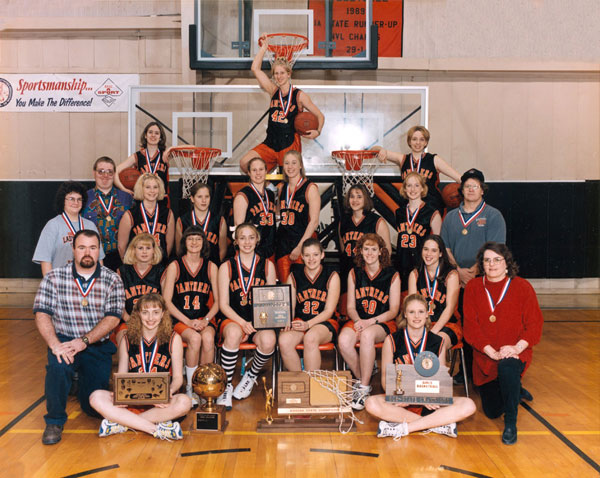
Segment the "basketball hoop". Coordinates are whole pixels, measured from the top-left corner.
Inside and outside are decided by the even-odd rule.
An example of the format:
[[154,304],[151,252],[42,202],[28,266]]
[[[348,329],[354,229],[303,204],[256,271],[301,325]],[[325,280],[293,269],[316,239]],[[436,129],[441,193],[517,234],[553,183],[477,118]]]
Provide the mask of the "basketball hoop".
[[[304,49],[308,48],[308,38],[300,34],[284,33],[275,33],[266,35],[268,41],[267,50],[267,58],[272,66],[276,58],[283,58],[289,63],[290,67],[293,67],[296,61]],[[262,43],[259,39],[259,46]]]
[[175,164],[182,174],[183,183],[182,194],[184,198],[188,198],[192,187],[199,182],[206,183],[210,171],[216,158],[221,155],[221,149],[190,146],[171,147],[170,158],[174,160]]
[[339,150],[331,153],[339,168],[342,173],[343,183],[343,194],[345,195],[351,187],[357,184],[363,184],[372,196],[374,195],[373,182],[373,175],[379,163],[376,159],[378,151],[368,150]]

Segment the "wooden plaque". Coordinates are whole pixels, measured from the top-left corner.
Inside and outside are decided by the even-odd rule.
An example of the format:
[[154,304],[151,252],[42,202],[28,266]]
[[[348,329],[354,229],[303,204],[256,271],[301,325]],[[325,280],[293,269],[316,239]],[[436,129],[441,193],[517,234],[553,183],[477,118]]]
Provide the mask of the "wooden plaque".
[[170,374],[167,372],[159,372],[155,373],[114,373],[114,405],[152,405],[169,403]]
[[[342,412],[346,413],[350,411],[350,407],[341,407],[338,399],[336,395],[322,386],[313,378],[304,372],[279,372],[277,380],[277,396],[278,414],[283,415],[333,414]],[[350,386],[351,375],[350,371],[338,371],[336,374],[339,381],[341,390],[347,390]]]
[[195,413],[195,417],[193,429],[194,432],[207,433],[223,433],[228,423],[225,419],[226,415],[225,407],[220,405],[215,405],[213,409],[209,411],[202,408]]
[[425,377],[418,374],[413,365],[401,365],[392,363],[387,365],[386,370],[386,401],[419,405],[426,404],[451,405],[453,402],[453,384],[447,367],[440,366],[440,369],[433,375],[429,377]]
[[277,285],[255,286],[251,288],[253,311],[253,325],[255,329],[283,328],[289,325],[292,319],[291,296],[291,285],[287,284]]

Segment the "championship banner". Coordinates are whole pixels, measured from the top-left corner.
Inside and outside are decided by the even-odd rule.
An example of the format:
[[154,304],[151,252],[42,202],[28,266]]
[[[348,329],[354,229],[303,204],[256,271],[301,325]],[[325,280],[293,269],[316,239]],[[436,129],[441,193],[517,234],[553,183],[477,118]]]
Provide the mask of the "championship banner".
[[[366,0],[332,0],[331,41],[335,43],[335,48],[332,52],[332,56],[364,56],[366,12]],[[378,57],[402,57],[403,15],[403,0],[373,0],[373,22],[378,28]],[[325,50],[316,48],[319,43],[325,41],[326,28],[325,21],[325,2],[330,0],[309,0],[309,8],[314,10],[314,25],[315,55],[323,55]]]
[[139,85],[139,75],[135,74],[0,74],[0,112],[128,112],[128,86],[133,85]]

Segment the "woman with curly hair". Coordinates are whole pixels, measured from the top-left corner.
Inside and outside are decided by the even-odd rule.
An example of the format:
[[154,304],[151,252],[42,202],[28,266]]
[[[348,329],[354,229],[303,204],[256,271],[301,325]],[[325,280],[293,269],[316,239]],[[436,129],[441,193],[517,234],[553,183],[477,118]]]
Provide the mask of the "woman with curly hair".
[[184,394],[177,393],[183,382],[183,347],[181,337],[172,330],[171,320],[165,302],[159,294],[148,294],[140,298],[136,303],[129,321],[127,333],[119,345],[119,358],[118,373],[127,373],[169,372],[171,376],[169,403],[149,406],[126,408],[113,404],[113,393],[105,390],[96,390],[90,397],[90,405],[104,417],[98,435],[102,437],[125,432],[129,429],[143,431],[159,439],[178,440],[183,438],[180,424],[173,420],[186,414],[191,408],[191,400]]
[[466,284],[464,298],[464,336],[473,349],[473,382],[479,388],[483,410],[487,417],[494,419],[504,414],[505,428],[501,439],[504,444],[511,445],[517,441],[517,415],[519,402],[522,398],[532,400],[532,396],[521,384],[521,379],[532,360],[532,349],[541,339],[543,318],[534,289],[529,282],[517,276],[518,268],[508,247],[502,243],[486,242],[477,254],[477,263],[480,271],[484,272],[483,277],[476,277]]
[[[41,265],[42,276],[45,276],[50,270],[67,265],[73,260],[73,248],[72,243],[74,235],[80,230],[86,229],[98,232],[95,224],[91,221],[82,217],[80,213],[84,205],[83,201],[87,196],[87,190],[80,182],[68,181],[61,184],[55,198],[55,209],[59,214],[47,222],[41,233],[33,256],[32,261]],[[104,259],[104,252],[101,247],[100,254],[100,259]]]
[[[395,320],[400,306],[400,278],[395,268],[391,266],[390,255],[383,239],[376,234],[369,233],[362,236],[356,247],[355,267],[351,270],[347,280],[347,308],[349,321],[345,324],[340,333],[338,343],[341,354],[356,378],[360,380],[360,384],[355,390],[352,407],[357,410],[364,409],[364,400],[371,390],[370,382],[375,362],[375,344],[383,341],[385,337],[396,330]],[[360,346],[358,354],[355,345],[360,342]]]

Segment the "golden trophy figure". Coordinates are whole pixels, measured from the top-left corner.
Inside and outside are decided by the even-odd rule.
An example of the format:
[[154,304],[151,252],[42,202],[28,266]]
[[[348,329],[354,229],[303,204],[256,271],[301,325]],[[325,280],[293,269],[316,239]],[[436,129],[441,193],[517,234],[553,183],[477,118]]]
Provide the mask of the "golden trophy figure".
[[194,424],[194,431],[201,432],[223,432],[227,424],[225,420],[225,407],[214,403],[214,400],[224,392],[227,381],[227,377],[225,371],[220,365],[213,363],[200,365],[194,373],[192,380],[192,386],[195,393],[199,396],[204,398],[208,401],[196,412],[196,416]]
[[265,408],[266,415],[265,419],[268,425],[270,425],[273,423],[273,419],[272,412],[274,399],[273,394],[273,389],[267,389],[266,383],[266,379],[263,375],[262,379],[266,397]]

